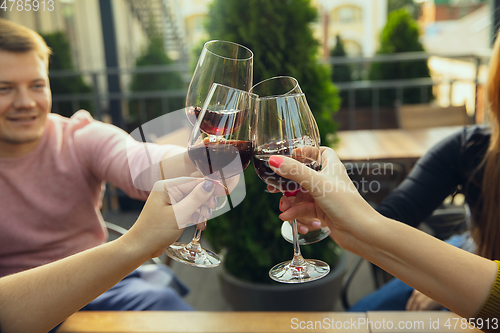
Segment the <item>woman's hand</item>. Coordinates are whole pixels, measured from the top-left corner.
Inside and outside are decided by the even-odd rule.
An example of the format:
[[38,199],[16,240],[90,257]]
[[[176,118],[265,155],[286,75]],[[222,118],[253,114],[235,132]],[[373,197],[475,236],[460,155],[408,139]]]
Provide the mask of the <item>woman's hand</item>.
[[186,226],[190,224],[204,222],[210,217],[211,209],[215,208],[215,203],[213,195],[216,188],[222,186],[197,178],[183,177],[174,179],[156,182],[136,223],[122,238],[132,243],[142,250],[146,251],[146,255],[152,258],[161,255],[164,249],[177,240]]
[[[293,197],[282,196],[280,203],[279,208],[281,212],[285,212],[294,205],[298,205],[305,202],[314,202],[313,198],[308,192],[304,191],[300,191]],[[312,217],[305,217],[300,220],[297,220],[297,224],[298,232],[302,234],[306,234],[310,231],[319,229],[324,226],[326,226],[326,223],[318,218]],[[267,185],[268,190],[272,193],[282,193],[271,185]]]
[[318,172],[291,158],[277,155],[271,157],[269,161],[272,169],[281,176],[295,181],[309,193],[298,194],[300,203],[290,206],[289,200],[283,197],[280,208],[283,212],[279,217],[285,221],[297,219],[301,222],[301,226],[316,228],[322,223],[326,224],[332,231],[331,237],[340,245],[348,250],[354,246],[351,234],[361,232],[365,223],[369,223],[371,217],[378,215],[360,195],[348,176],[344,167],[333,150],[326,147],[321,147],[321,158],[322,170]]

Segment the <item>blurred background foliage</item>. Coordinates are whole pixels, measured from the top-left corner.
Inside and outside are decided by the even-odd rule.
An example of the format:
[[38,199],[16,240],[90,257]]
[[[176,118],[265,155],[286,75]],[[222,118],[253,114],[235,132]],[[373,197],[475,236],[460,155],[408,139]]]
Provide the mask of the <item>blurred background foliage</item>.
[[[422,52],[424,49],[419,38],[419,28],[416,22],[404,8],[390,12],[387,22],[380,36],[380,47],[377,54],[391,54],[405,52]],[[429,69],[426,60],[374,63],[370,67],[369,80],[394,80],[418,78],[426,78],[430,77]],[[403,94],[403,101],[399,101],[404,104],[427,103],[432,99],[432,87],[427,87],[426,97],[422,102],[420,88],[405,88]],[[393,105],[397,98],[395,89],[380,91],[380,105]]]
[[[66,36],[62,31],[48,34],[41,34],[45,41],[52,51],[49,61],[49,72],[61,70],[70,71],[76,71],[73,60],[70,44]],[[50,77],[50,86],[53,95],[91,93],[92,89],[84,80],[82,75],[73,75],[62,77]],[[67,117],[69,117],[77,111],[72,102],[57,102],[52,111]],[[92,113],[93,109],[91,100],[83,100],[78,103],[78,108],[87,110]]]
[[[135,73],[132,77],[130,85],[130,91],[135,92],[141,92],[166,90],[187,89],[186,85],[183,80],[180,72],[172,71],[173,72],[155,73]],[[148,35],[149,37],[148,44],[136,60],[135,67],[149,66],[168,65],[174,64],[174,61],[169,58],[165,51],[165,47],[162,35],[152,26],[150,26]],[[164,114],[161,99],[147,99],[143,101],[144,119],[151,120]],[[137,99],[129,101],[129,123],[145,122],[140,119],[139,111],[141,107]],[[169,98],[168,102],[170,110],[177,110],[183,108],[185,103],[185,98]]]

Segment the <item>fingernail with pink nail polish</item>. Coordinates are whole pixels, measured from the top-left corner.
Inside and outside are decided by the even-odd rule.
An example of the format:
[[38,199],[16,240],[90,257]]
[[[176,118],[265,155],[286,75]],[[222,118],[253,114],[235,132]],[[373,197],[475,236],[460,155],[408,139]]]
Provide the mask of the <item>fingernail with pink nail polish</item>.
[[283,161],[283,157],[277,156],[271,156],[269,159],[269,163],[272,167],[279,168],[281,165]]
[[315,221],[311,223],[311,226],[316,229],[321,227],[321,223],[319,221]]

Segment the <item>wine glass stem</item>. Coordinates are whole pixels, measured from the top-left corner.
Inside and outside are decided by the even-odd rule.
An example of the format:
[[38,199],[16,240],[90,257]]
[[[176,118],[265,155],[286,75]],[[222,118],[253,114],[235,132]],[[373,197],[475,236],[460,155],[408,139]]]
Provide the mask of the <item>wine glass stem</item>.
[[202,231],[205,229],[205,222],[201,222],[203,223],[198,223],[192,240],[190,241],[193,243],[199,243],[201,236]]
[[185,247],[185,251],[189,252],[191,256],[195,257],[197,253],[201,253],[203,250],[199,242],[201,237],[201,233],[203,229],[204,231],[204,226],[201,225],[205,223],[198,223],[196,229],[192,239]]
[[294,218],[293,222],[292,220],[293,237],[294,255],[291,264],[293,266],[301,266],[305,264],[305,260],[303,258],[301,254],[299,243],[299,240],[297,226],[297,222]]

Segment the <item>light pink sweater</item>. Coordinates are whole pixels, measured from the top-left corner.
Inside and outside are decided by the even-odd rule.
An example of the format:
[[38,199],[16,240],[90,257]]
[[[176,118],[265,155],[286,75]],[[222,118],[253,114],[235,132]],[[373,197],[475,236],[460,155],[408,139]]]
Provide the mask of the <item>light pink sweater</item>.
[[[144,144],[140,143],[131,144],[127,133],[116,127],[93,120],[87,111],[79,111],[70,119],[54,114],[49,114],[46,130],[40,143],[32,152],[17,158],[0,158],[0,276],[6,275],[41,265],[101,244],[107,239],[107,234],[100,211],[101,193],[103,181],[107,181],[124,190],[129,196],[139,199],[146,199],[148,193],[137,189],[133,185],[127,157],[136,158],[135,165],[140,169],[145,170]],[[170,147],[152,145],[147,151],[154,160],[159,160]]]

